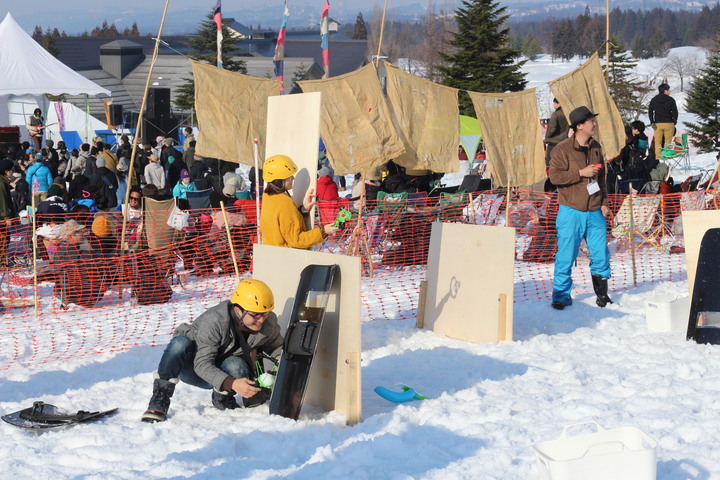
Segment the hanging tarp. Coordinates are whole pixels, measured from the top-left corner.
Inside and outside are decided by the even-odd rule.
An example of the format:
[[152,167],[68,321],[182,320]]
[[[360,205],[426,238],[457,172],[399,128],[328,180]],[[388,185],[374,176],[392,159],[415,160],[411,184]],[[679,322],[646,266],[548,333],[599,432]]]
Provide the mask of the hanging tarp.
[[337,175],[344,175],[367,171],[370,176],[375,168],[403,154],[405,149],[392,123],[389,108],[385,99],[374,67],[369,64],[360,69],[344,75],[323,80],[302,81],[298,82],[304,92],[322,92],[320,133],[327,149],[327,155]]
[[459,171],[459,162],[457,151],[460,140],[458,127],[459,121],[458,90],[422,79],[403,71],[399,68],[386,62],[387,93],[390,109],[396,129],[407,151],[393,161],[398,164],[411,170],[427,170],[446,173]]
[[18,25],[9,12],[0,26],[0,96],[9,95],[33,95],[38,96],[46,94],[59,95],[63,94],[74,95],[86,94],[91,95],[110,95],[110,91],[100,86],[76,72],[58,60],[43,48]]
[[567,116],[577,107],[586,106],[593,112],[598,114],[597,121],[598,129],[594,138],[602,145],[604,155],[606,160],[616,157],[624,146],[626,137],[622,118],[616,105],[610,96],[597,53],[595,53],[579,68],[559,78],[548,83],[553,94],[563,107],[563,111]]
[[221,69],[201,62],[191,61],[195,85],[195,107],[198,124],[200,128],[196,146],[196,155],[249,165],[254,165],[253,146],[254,139],[259,139],[260,156],[262,160],[266,133],[268,96],[280,95],[280,81],[253,77]]
[[500,94],[469,92],[483,133],[487,156],[491,169],[493,181],[500,186],[529,186],[546,178],[542,133],[539,121],[535,88],[519,92]]

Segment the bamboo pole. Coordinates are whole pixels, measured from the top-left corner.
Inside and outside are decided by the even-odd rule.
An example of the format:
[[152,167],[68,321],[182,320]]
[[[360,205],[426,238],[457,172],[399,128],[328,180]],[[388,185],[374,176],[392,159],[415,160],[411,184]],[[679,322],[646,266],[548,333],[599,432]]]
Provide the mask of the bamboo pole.
[[610,9],[610,0],[606,0],[606,60],[606,83],[609,84],[610,57],[609,55],[610,35],[610,21],[609,17]]
[[377,69],[379,65],[379,61],[381,53],[382,46],[384,33],[384,29],[388,0],[385,0],[384,5],[381,23],[380,36],[378,44],[378,48],[377,53],[375,60],[375,68]]
[[36,201],[36,197],[33,191],[31,202],[32,214],[32,227],[33,249],[33,270],[34,288],[33,286],[34,294],[34,312],[36,318],[38,315],[38,289],[37,266],[37,234],[36,227],[37,229]]
[[132,183],[132,176],[134,169],[138,140],[138,134],[141,130],[142,122],[147,102],[148,93],[154,68],[158,54],[160,41],[169,5],[170,0],[166,0],[164,9],[158,33],[156,39],[153,55],[146,81],[143,97],[139,112],[135,135],[133,137],[133,143],[132,150],[128,172],[128,179],[123,208],[123,220],[121,232],[121,260],[126,248],[125,241],[129,202],[129,196]]
[[232,240],[232,238],[224,204],[224,201],[220,201],[220,205],[222,213],[225,226],[226,234],[228,239],[230,252],[237,280],[239,284],[240,279],[240,275],[236,257]]
[[256,137],[253,142],[254,144],[254,149],[253,151],[254,155],[255,177],[255,193],[256,215],[256,221],[257,243],[261,245],[260,216],[260,182],[262,182],[262,178],[260,177],[259,160],[259,142]]

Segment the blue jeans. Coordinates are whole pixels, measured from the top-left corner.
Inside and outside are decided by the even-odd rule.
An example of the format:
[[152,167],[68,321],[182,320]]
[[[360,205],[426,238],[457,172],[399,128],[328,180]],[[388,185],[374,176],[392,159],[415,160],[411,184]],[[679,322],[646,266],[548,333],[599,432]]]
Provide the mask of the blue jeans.
[[[185,383],[204,389],[213,389],[212,385],[198,376],[194,369],[194,360],[197,348],[196,342],[185,336],[179,335],[173,338],[164,350],[158,369],[159,378],[165,379],[178,378]],[[235,378],[248,378],[250,372],[249,367],[245,361],[239,357],[230,356],[223,360],[218,366],[222,371]]]
[[600,209],[585,212],[576,210],[568,206],[560,205],[556,222],[558,242],[558,248],[555,261],[552,301],[558,301],[567,305],[571,305],[572,301],[570,294],[572,289],[572,267],[577,257],[581,241],[585,239],[589,252],[591,274],[611,278],[610,255],[607,243],[607,227],[606,220]]

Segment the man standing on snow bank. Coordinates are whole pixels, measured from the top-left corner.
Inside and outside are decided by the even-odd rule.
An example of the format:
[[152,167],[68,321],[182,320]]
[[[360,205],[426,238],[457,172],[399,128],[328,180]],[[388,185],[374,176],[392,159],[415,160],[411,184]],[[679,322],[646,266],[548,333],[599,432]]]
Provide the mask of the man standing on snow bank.
[[675,100],[670,95],[670,87],[666,82],[658,86],[659,94],[651,99],[648,112],[649,120],[654,130],[654,148],[656,161],[660,159],[662,148],[673,139],[676,131],[675,126],[678,119],[678,112]]
[[597,129],[596,115],[583,105],[572,111],[569,118],[573,136],[559,143],[552,151],[549,169],[550,181],[558,187],[558,199],[559,207],[556,222],[558,242],[554,271],[552,307],[561,310],[572,304],[571,292],[572,288],[572,266],[576,259],[581,241],[585,239],[590,255],[590,267],[597,305],[603,307],[608,303],[612,303],[607,293],[607,281],[611,275],[607,242],[606,219],[610,212],[607,197],[605,167],[602,148],[598,142],[592,138]]
[[149,423],[165,421],[176,384],[181,380],[185,383],[205,389],[212,389],[212,405],[221,410],[239,408],[234,395],[243,396],[243,406],[248,407],[260,405],[269,399],[268,391],[258,388],[250,354],[252,350],[261,349],[264,353],[274,356],[281,354],[283,341],[276,315],[272,310],[274,306],[274,297],[268,286],[259,280],[248,279],[240,282],[229,301],[224,301],[203,313],[191,324],[181,324],[175,329],[173,338],[164,351],[155,375],[153,394],[142,420]]

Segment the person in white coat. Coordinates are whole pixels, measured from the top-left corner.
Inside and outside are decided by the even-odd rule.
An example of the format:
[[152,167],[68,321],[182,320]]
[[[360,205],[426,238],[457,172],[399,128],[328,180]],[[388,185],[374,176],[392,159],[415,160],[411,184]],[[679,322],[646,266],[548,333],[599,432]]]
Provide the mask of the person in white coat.
[[144,171],[144,176],[146,184],[154,184],[159,190],[163,190],[165,187],[165,182],[166,178],[164,168],[160,165],[158,156],[152,153],[148,158],[149,162]]

